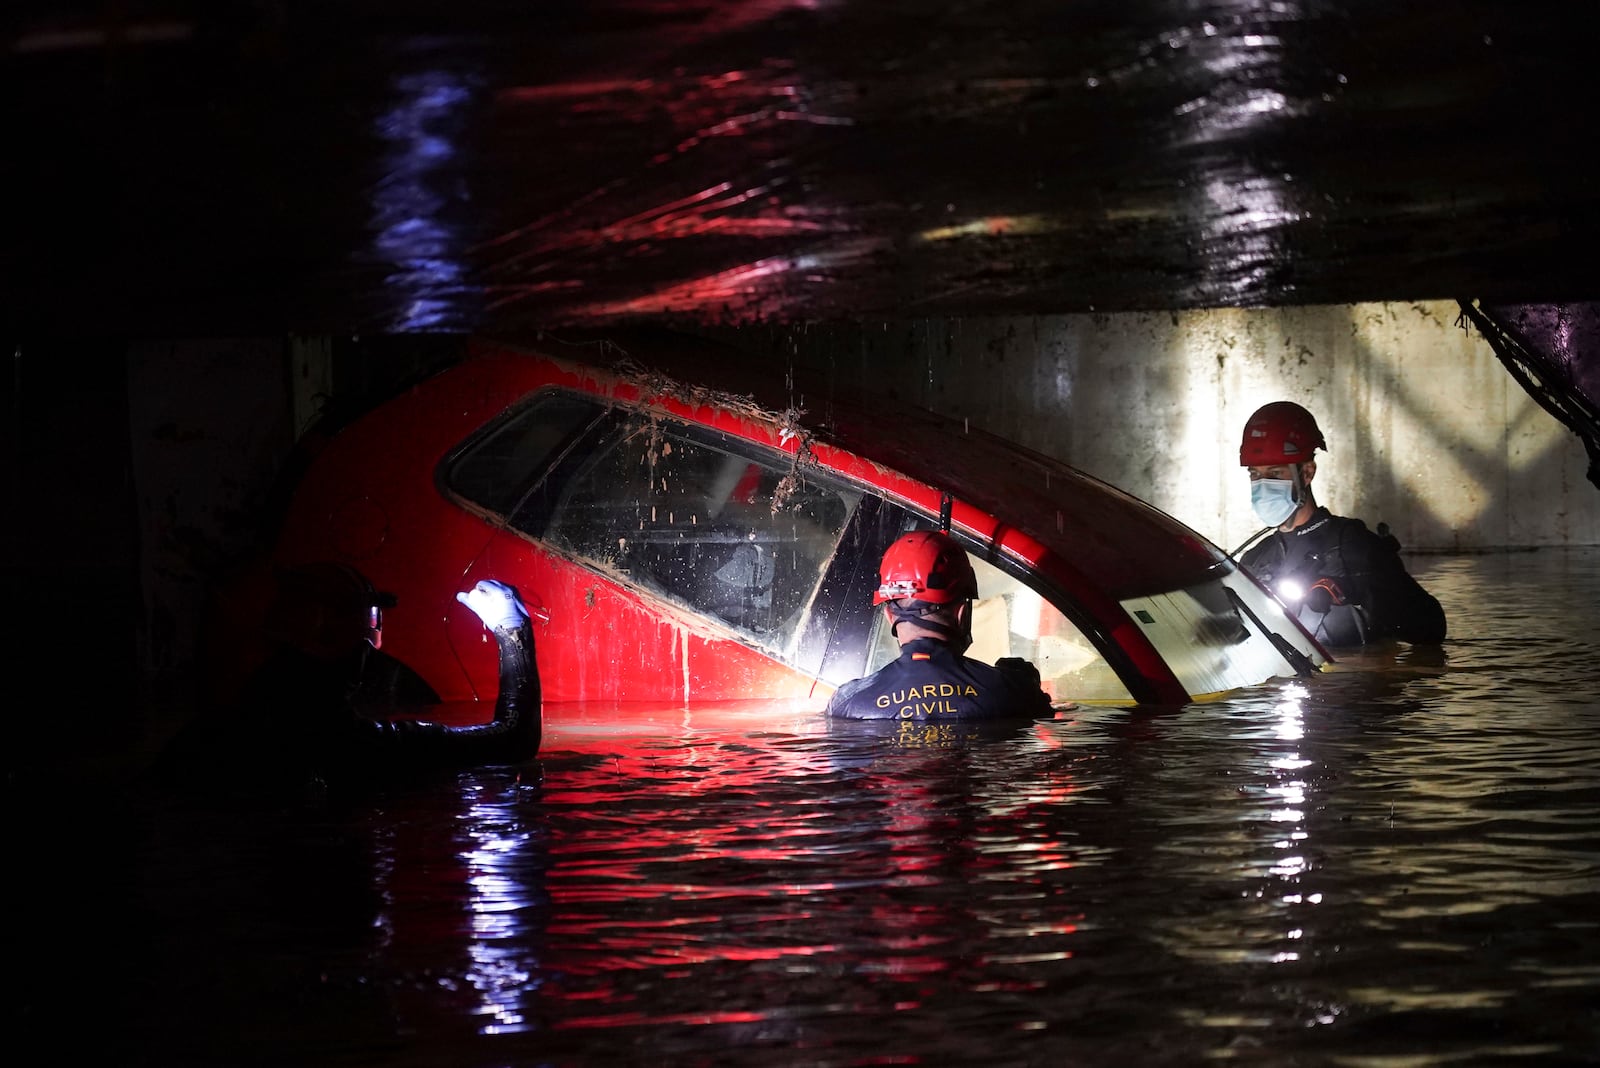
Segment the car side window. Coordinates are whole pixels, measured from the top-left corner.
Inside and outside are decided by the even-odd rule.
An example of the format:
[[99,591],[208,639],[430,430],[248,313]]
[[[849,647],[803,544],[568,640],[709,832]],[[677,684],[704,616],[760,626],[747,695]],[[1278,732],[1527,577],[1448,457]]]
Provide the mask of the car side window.
[[549,469],[593,423],[603,415],[605,409],[593,401],[561,392],[548,390],[491,425],[485,433],[472,440],[447,467],[444,481],[449,489],[489,511],[504,516],[512,515]]
[[643,415],[629,415],[579,463],[564,465],[549,490],[550,509],[542,535],[549,543],[625,581],[678,600],[721,620],[756,643],[783,651],[791,645],[860,493],[801,473],[791,455]]

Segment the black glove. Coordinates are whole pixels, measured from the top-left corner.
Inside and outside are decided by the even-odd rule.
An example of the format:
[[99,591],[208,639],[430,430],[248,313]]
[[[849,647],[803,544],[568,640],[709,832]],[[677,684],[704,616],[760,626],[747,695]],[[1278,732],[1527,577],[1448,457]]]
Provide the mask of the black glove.
[[1000,657],[995,662],[994,667],[1026,688],[1041,689],[1041,675],[1036,665],[1022,657]]
[[1323,577],[1313,584],[1306,596],[1305,603],[1310,610],[1320,615],[1325,614],[1334,606],[1346,604],[1345,598],[1338,584],[1331,578]]

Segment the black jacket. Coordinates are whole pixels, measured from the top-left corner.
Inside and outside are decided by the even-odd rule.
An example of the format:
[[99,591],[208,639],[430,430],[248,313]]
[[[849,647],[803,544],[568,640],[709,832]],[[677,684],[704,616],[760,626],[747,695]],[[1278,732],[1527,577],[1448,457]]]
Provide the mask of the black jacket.
[[922,722],[944,720],[984,720],[1052,715],[1050,697],[1041,689],[1038,668],[1021,658],[1001,658],[995,666],[955,654],[944,641],[921,637],[902,646],[900,656],[871,675],[842,685],[834,694],[826,708],[829,716],[856,719],[893,719]]
[[1446,616],[1439,602],[1410,575],[1399,555],[1399,542],[1390,535],[1373,533],[1360,519],[1333,515],[1324,507],[1317,508],[1309,522],[1287,533],[1275,530],[1265,540],[1245,553],[1239,562],[1274,592],[1285,578],[1296,580],[1303,590],[1311,590],[1320,579],[1332,580],[1332,604],[1316,595],[1305,600],[1299,618],[1325,646],[1354,646],[1391,639],[1417,643],[1437,643],[1446,637]]

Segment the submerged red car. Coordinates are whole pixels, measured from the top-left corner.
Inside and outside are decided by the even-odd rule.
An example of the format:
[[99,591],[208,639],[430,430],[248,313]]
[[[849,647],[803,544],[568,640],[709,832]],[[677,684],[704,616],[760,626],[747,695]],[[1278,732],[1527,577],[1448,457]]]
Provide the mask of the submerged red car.
[[945,526],[968,549],[979,577],[972,657],[1020,656],[1034,662],[1056,703],[1182,704],[1322,667],[1328,655],[1280,604],[1214,544],[1158,509],[1066,465],[952,421],[879,398],[850,397],[694,338],[588,346],[474,341],[463,358],[340,429],[314,458],[295,489],[272,554],[277,565],[327,559],[354,565],[398,599],[384,623],[385,685],[407,700],[493,704],[497,648],[455,594],[482,577],[511,583],[549,611],[535,632],[547,723],[598,722],[713,704],[781,701],[819,714],[833,688],[892,659],[897,648],[872,600],[882,551],[905,530]]

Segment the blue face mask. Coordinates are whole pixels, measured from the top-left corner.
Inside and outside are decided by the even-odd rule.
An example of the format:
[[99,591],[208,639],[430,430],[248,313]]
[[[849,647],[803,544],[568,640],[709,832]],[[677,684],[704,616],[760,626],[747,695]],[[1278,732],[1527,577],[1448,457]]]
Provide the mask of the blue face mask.
[[1253,509],[1260,520],[1269,527],[1278,527],[1293,515],[1299,504],[1294,481],[1285,479],[1259,479],[1251,483],[1251,501]]

